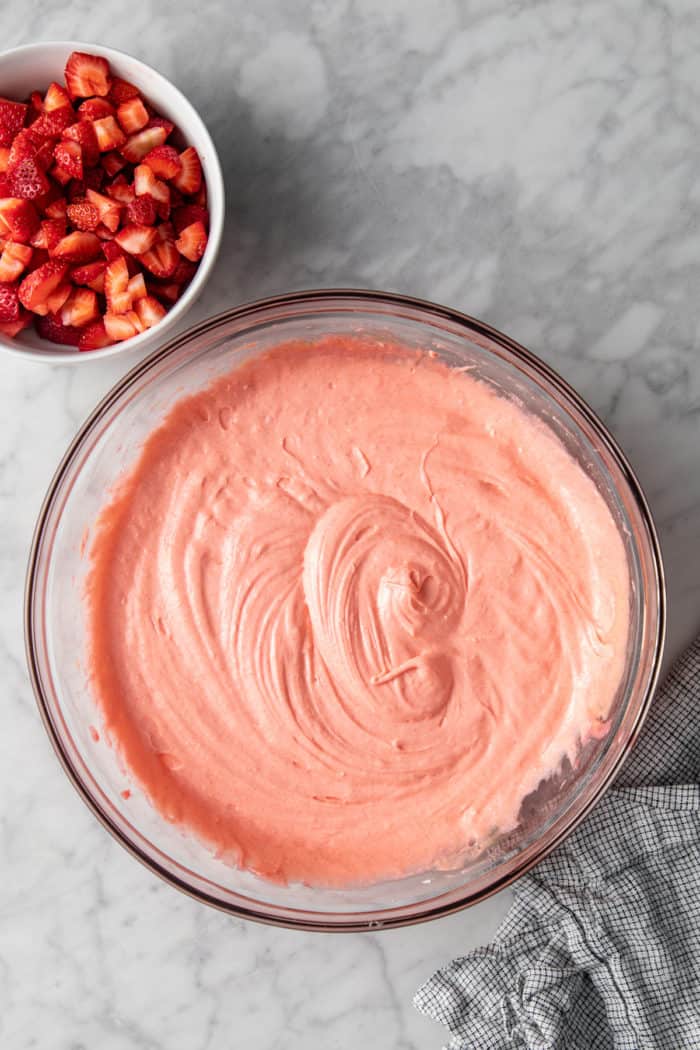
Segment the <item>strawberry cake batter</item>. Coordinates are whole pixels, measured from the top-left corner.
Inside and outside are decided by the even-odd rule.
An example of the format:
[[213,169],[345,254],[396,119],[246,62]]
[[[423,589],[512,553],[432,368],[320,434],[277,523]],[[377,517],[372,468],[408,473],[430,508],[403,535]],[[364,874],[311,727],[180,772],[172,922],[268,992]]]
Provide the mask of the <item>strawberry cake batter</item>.
[[463,855],[516,825],[522,800],[591,736],[601,736],[622,674],[628,625],[629,582],[623,546],[614,522],[590,480],[543,425],[475,379],[417,351],[355,338],[328,337],[316,343],[287,343],[249,361],[201,392],[180,401],[152,434],[97,521],[87,588],[90,674],[107,735],[160,813],[203,839],[226,860],[274,880],[332,886],[368,882],[458,864]]

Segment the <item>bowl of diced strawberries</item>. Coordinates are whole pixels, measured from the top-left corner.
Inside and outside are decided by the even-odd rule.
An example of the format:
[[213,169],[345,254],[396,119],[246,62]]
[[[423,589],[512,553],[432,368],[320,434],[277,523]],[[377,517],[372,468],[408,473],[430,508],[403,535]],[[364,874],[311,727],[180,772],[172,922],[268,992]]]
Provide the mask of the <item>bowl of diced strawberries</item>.
[[103,46],[70,42],[32,44],[0,54],[0,349],[36,358],[74,362],[131,350],[151,350],[186,312],[202,290],[217,255],[223,227],[224,193],[220,162],[206,126],[187,99],[165,77],[133,57]]

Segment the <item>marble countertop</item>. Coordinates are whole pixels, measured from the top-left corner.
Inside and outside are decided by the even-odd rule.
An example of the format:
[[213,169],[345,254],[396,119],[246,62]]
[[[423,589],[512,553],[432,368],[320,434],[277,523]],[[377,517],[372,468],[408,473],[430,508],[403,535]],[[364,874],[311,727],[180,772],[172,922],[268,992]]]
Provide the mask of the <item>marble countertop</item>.
[[[137,0],[97,5],[29,0],[2,13],[3,47],[53,37],[100,41],[140,55],[174,80],[205,116],[221,152],[229,198],[227,230],[219,265],[191,321],[243,300],[294,288],[335,285],[380,287],[443,301],[496,325],[540,354],[576,386],[611,426],[638,470],[660,528],[668,573],[670,604],[669,654],[674,654],[700,625],[700,296],[700,17],[692,0],[513,3],[509,0],[312,0],[159,5]],[[236,922],[184,898],[138,865],[99,827],[64,777],[41,726],[24,665],[21,618],[23,576],[32,528],[44,491],[63,450],[89,410],[132,360],[53,368],[0,356],[0,649],[4,717],[0,748],[0,1044],[8,1050],[230,1050],[284,1050],[374,1048],[408,1050],[441,1046],[442,1030],[413,1011],[411,994],[437,965],[490,937],[508,904],[508,894],[438,923],[373,935],[307,935]]]

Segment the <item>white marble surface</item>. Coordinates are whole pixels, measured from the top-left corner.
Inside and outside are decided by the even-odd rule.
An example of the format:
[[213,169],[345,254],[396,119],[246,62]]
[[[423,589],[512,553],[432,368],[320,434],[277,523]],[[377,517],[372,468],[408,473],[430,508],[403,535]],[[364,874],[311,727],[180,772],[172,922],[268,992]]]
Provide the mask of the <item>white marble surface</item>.
[[[671,653],[700,625],[700,296],[700,63],[700,21],[694,1],[606,0],[518,3],[511,0],[317,0],[156,4],[145,0],[98,4],[30,0],[2,9],[2,47],[51,37],[97,40],[140,55],[174,79],[201,110],[221,150],[230,201],[224,252],[195,317],[274,291],[318,285],[376,286],[442,300],[490,321],[541,354],[575,384],[612,426],[640,472],[660,527],[669,575]],[[0,647],[4,714],[0,745],[0,1045],[8,1050],[231,1050],[300,1050],[304,1048],[409,1050],[440,1046],[442,1032],[411,1009],[411,993],[436,965],[491,936],[508,897],[435,924],[377,935],[312,936],[237,923],[179,896],[135,863],[101,830],[65,780],[41,727],[25,672],[21,623],[23,575],[31,531],[46,485],[65,446],[96,400],[126,368],[127,361],[60,369],[0,358]]]

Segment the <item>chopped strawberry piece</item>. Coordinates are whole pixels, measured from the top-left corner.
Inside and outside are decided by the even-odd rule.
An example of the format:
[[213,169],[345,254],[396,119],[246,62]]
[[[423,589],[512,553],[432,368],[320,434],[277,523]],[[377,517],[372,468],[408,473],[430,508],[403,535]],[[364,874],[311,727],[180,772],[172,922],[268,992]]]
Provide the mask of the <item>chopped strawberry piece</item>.
[[182,293],[182,286],[174,282],[157,282],[153,281],[148,284],[148,288],[150,292],[161,300],[171,304],[176,302]]
[[86,192],[88,188],[95,190],[101,190],[105,177],[105,171],[100,167],[96,167],[90,169],[85,172],[83,180]]
[[148,113],[141,99],[136,97],[119,105],[117,111],[117,117],[121,126],[126,133],[131,135],[145,128],[148,123],[149,119]]
[[7,323],[12,323],[18,321],[20,314],[20,302],[18,294],[19,286],[16,282],[0,283],[0,322]]
[[93,290],[86,288],[74,288],[61,310],[61,320],[63,324],[78,327],[83,327],[99,319],[99,313],[97,295]]
[[24,129],[19,132],[14,139],[11,145],[8,157],[7,168],[9,174],[24,160],[28,158],[36,158],[38,147],[37,143],[32,137],[29,129]]
[[190,224],[200,221],[204,226],[206,230],[209,228],[209,213],[207,209],[194,204],[189,204],[174,209],[173,214],[173,222],[178,235]]
[[29,97],[28,104],[28,109],[26,119],[26,124],[29,125],[41,115],[44,111],[44,99],[39,91],[32,91]]
[[164,221],[157,226],[158,239],[161,241],[173,241],[177,238],[172,223]]
[[75,231],[63,238],[53,250],[52,255],[56,258],[67,262],[76,263],[88,262],[96,258],[100,251],[101,247],[99,238],[92,232]]
[[65,218],[67,213],[67,203],[65,199],[61,197],[53,200],[43,208],[46,218],[57,219]]
[[15,137],[23,127],[28,108],[26,104],[6,99],[0,97],[0,146],[7,147],[11,146]]
[[79,144],[82,152],[83,163],[87,167],[93,167],[97,164],[100,157],[100,151],[93,123],[87,121],[81,121],[66,128],[62,138],[71,140]]
[[36,163],[43,171],[47,171],[53,162],[54,156],[54,140],[46,138],[42,141],[37,148],[35,156]]
[[70,272],[70,278],[74,284],[86,286],[96,292],[104,294],[105,273],[107,266],[107,262],[103,260],[99,260],[94,262],[79,266],[73,267]]
[[126,253],[114,240],[105,240],[102,245],[102,251],[105,258],[109,263],[117,259],[125,257]]
[[0,173],[3,173],[7,171],[8,167],[10,151],[9,147],[0,147]]
[[207,193],[205,185],[203,181],[202,184],[198,192],[194,195],[192,199],[192,203],[202,207],[207,207]]
[[131,223],[147,226],[152,226],[156,220],[156,203],[150,195],[145,195],[132,200],[127,207],[127,217]]
[[113,116],[108,116],[93,122],[93,126],[97,139],[100,151],[105,152],[116,150],[123,146],[126,141],[126,136]]
[[71,173],[58,164],[55,164],[51,169],[50,173],[53,179],[63,186],[65,186],[70,182],[72,177]]
[[0,259],[0,283],[7,283],[16,281],[29,264],[32,256],[32,248],[26,245],[9,241],[4,245]]
[[25,157],[16,165],[8,176],[9,187],[11,196],[31,200],[35,200],[47,193],[50,187],[49,181],[35,158]]
[[176,268],[172,276],[172,281],[180,285],[187,285],[193,278],[197,270],[197,264],[191,262],[184,257],[180,257]]
[[9,178],[5,172],[0,173],[0,198],[7,197],[11,195],[10,184]]
[[88,189],[86,194],[88,201],[97,207],[100,217],[100,222],[106,226],[112,233],[116,232],[119,226],[121,214],[121,206],[118,202],[91,189]]
[[116,308],[118,297],[126,295],[128,301],[125,309],[129,308],[131,304],[128,293],[129,273],[125,257],[117,257],[106,267],[104,287],[108,305],[111,311],[115,313],[123,312]]
[[14,338],[23,330],[31,325],[32,321],[32,314],[20,307],[20,313],[18,319],[13,322],[4,322],[0,323],[0,333],[10,338]]
[[56,289],[46,300],[47,312],[51,314],[57,314],[60,310],[70,295],[72,289],[71,284],[67,281],[63,281]]
[[166,139],[173,133],[175,126],[172,122],[161,116],[151,116],[146,127],[151,128],[159,127],[164,129],[166,134]]
[[43,248],[35,248],[33,250],[32,258],[27,269],[29,274],[45,264],[50,261],[49,252]]
[[130,163],[139,164],[148,153],[165,142],[166,136],[165,128],[160,127],[151,127],[131,135],[120,150]]
[[39,142],[46,138],[55,139],[61,136],[66,129],[76,121],[76,116],[71,106],[67,105],[49,112],[45,112],[36,119],[28,129],[34,141]]
[[101,159],[102,166],[107,175],[111,177],[115,176],[119,172],[123,170],[127,162],[117,151],[111,151],[104,154]]
[[109,65],[107,60],[99,56],[75,51],[69,57],[64,72],[67,89],[72,98],[88,98],[92,96],[104,97],[110,92],[111,82]]
[[110,116],[114,117],[116,112],[113,106],[104,98],[90,98],[80,104],[77,111],[79,115],[80,120],[95,121],[99,119],[103,119]]
[[63,140],[56,144],[54,152],[56,163],[62,171],[69,174],[70,178],[80,180],[83,176],[83,160],[82,149],[79,143],[71,140]]
[[139,98],[139,89],[129,82],[119,77],[113,77],[109,95],[113,103],[118,106],[131,100]]
[[25,199],[10,197],[0,199],[0,235],[8,236],[11,240],[21,243],[28,243],[39,226],[39,217],[37,211],[29,201]]
[[54,316],[42,316],[36,320],[37,331],[41,337],[48,340],[61,345],[78,346],[81,334],[81,330],[77,328],[68,327],[62,324],[58,318]]
[[144,277],[142,273],[139,273],[129,279],[127,290],[133,304],[133,302],[144,297],[148,294]]
[[173,183],[178,190],[187,195],[195,194],[200,189],[202,182],[202,169],[199,155],[194,147],[189,147],[180,154],[182,169],[173,179]]
[[84,329],[80,337],[78,345],[80,350],[100,349],[113,344],[113,339],[108,335],[103,321],[97,321]]
[[135,305],[135,309],[142,324],[144,329],[149,329],[159,322],[165,315],[167,311],[163,305],[155,298],[151,296],[147,296],[136,301]]
[[156,147],[145,156],[144,161],[156,175],[167,180],[173,179],[182,169],[182,163],[177,152],[172,146],[166,145],[162,145]]
[[44,249],[51,252],[65,235],[66,229],[66,224],[64,219],[45,219],[41,223],[39,228],[31,240],[32,247],[37,248]]
[[115,241],[120,245],[129,253],[133,255],[139,255],[149,250],[153,245],[157,238],[156,230],[146,225],[130,224],[122,228],[115,236]]
[[49,261],[31,272],[23,279],[19,287],[19,299],[23,306],[34,312],[46,312],[46,301],[62,282],[67,272],[67,264],[59,261]]
[[166,279],[173,275],[177,266],[179,255],[175,244],[171,241],[162,241],[156,243],[151,249],[138,257],[145,268],[157,278]]
[[169,186],[156,178],[151,168],[144,164],[136,166],[134,173],[134,187],[137,196],[141,196],[150,195],[155,201],[169,205],[170,199]]
[[67,210],[67,215],[69,220],[78,230],[87,231],[92,231],[97,227],[100,221],[99,213],[95,205],[85,200],[72,203]]
[[71,100],[64,87],[56,82],[52,82],[46,92],[43,102],[43,108],[45,112],[49,113],[56,110],[59,110],[67,106],[71,107]]
[[111,337],[113,341],[124,341],[138,335],[144,329],[138,315],[134,310],[118,315],[108,311],[104,316],[104,323],[107,334]]
[[123,175],[118,175],[106,188],[106,192],[111,198],[124,204],[131,204],[135,199],[135,191]]
[[200,220],[184,228],[176,242],[176,246],[181,255],[193,262],[199,261],[202,257],[206,248],[208,237],[205,227]]

